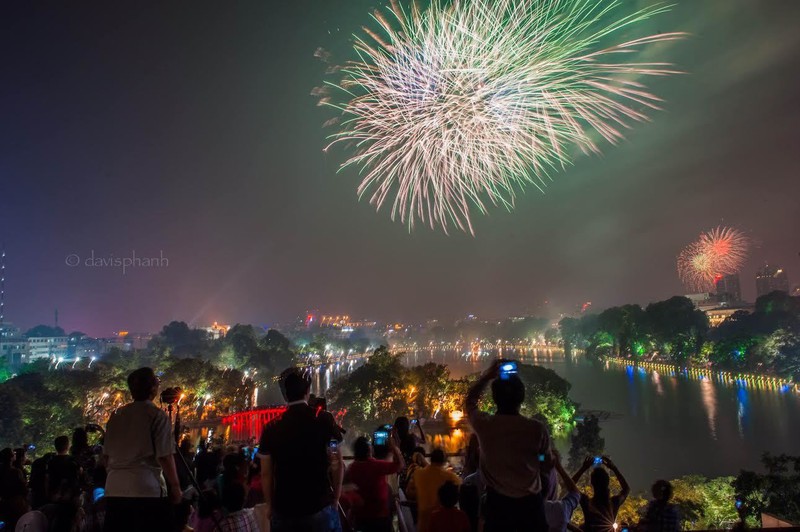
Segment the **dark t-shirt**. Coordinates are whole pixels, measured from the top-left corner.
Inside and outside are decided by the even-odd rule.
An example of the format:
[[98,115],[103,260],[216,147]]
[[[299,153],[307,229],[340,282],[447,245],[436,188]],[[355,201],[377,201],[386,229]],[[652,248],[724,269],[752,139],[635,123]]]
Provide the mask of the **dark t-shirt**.
[[266,426],[263,430],[259,445],[259,454],[272,456],[274,481],[274,492],[272,504],[273,514],[283,518],[289,518],[312,515],[332,503],[332,491],[328,475],[329,461],[327,447],[330,440],[336,437],[329,424],[317,418],[314,409],[303,403],[291,405],[281,417]]
[[194,464],[196,469],[197,480],[201,485],[207,481],[213,479],[215,479],[218,473],[219,459],[218,455],[212,451],[206,450],[196,455]]
[[639,528],[645,531],[652,532],[678,532],[681,528],[680,517],[677,507],[673,504],[651,501],[646,509],[645,518],[639,523]]
[[78,487],[79,475],[79,467],[73,456],[63,455],[56,455],[50,460],[47,467],[48,487],[50,497],[56,495],[60,489],[68,488],[73,489]]
[[0,499],[5,500],[9,500],[20,497],[25,497],[27,491],[23,472],[13,467],[0,466]]

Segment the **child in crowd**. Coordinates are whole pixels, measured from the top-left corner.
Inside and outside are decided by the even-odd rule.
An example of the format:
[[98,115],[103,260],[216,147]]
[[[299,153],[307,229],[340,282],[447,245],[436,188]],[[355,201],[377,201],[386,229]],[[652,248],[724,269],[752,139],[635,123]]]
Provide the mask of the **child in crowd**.
[[459,487],[452,482],[447,481],[438,489],[438,496],[440,507],[432,513],[430,524],[430,530],[438,532],[470,532],[471,529],[469,520],[466,513],[456,507],[459,495]]

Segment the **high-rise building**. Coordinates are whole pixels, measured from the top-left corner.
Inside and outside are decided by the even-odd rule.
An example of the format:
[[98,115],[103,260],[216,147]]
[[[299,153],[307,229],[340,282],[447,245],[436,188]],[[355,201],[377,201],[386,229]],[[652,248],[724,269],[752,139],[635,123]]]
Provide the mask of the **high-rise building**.
[[731,274],[733,275],[718,276],[715,281],[716,293],[716,298],[718,302],[725,302],[730,303],[742,301],[740,283],[740,279],[738,274]]
[[782,291],[789,292],[789,281],[785,271],[781,267],[765,264],[756,274],[756,288],[757,298],[777,290]]
[[30,337],[27,339],[28,349],[28,361],[33,361],[39,359],[49,359],[53,361],[66,361],[68,357],[68,342],[69,338],[66,336],[50,336],[46,337]]
[[15,367],[20,365],[27,359],[28,351],[28,344],[26,339],[21,336],[20,329],[7,322],[0,324],[0,357],[4,357],[6,363]]

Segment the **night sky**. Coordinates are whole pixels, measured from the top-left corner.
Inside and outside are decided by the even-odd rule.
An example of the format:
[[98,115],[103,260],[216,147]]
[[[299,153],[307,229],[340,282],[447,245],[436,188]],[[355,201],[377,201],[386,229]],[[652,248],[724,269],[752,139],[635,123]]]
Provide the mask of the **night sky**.
[[[785,266],[793,286],[800,283],[800,133],[800,1],[680,0],[672,13],[656,19],[645,32],[688,31],[690,39],[658,47],[658,59],[673,61],[686,75],[646,81],[666,102],[650,123],[636,125],[619,147],[603,145],[603,156],[583,157],[556,177],[544,196],[533,189],[520,196],[515,211],[492,210],[489,216],[475,218],[476,237],[418,228],[414,233],[356,197],[357,176],[353,172],[335,173],[344,152],[323,153],[329,113],[318,107],[310,92],[323,81],[326,66],[313,56],[319,46],[346,60],[350,34],[366,22],[374,0],[276,0],[267,2],[51,2],[5,2],[0,5],[0,235],[7,250],[6,319],[24,328],[51,321],[57,307],[63,328],[103,336],[120,329],[154,331],[173,318],[200,325],[216,320],[267,325],[291,319],[308,308],[387,320],[496,316],[536,311],[545,299],[558,311],[590,299],[596,308],[627,302],[646,303],[683,292],[675,272],[675,255],[702,230],[724,223],[745,231],[757,243],[741,276],[745,298],[754,299],[754,271],[765,260]],[[167,267],[127,270],[84,266],[93,249],[96,257],[165,256]],[[65,264],[70,255],[81,257],[79,267]]]

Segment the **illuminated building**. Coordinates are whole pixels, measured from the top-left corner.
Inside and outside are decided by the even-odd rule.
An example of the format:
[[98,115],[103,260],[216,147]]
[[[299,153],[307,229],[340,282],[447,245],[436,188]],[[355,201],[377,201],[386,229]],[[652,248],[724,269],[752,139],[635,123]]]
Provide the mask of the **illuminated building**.
[[756,292],[758,297],[768,294],[774,291],[780,291],[789,292],[789,282],[785,271],[781,268],[777,266],[772,266],[765,264],[756,274]]
[[19,328],[15,327],[9,323],[0,324],[0,357],[4,357],[8,364],[15,366],[19,365],[27,360],[28,350],[28,344],[26,339],[21,336]]
[[230,325],[225,325],[219,324],[215,321],[212,325],[199,328],[207,333],[210,339],[215,340],[223,338],[227,333],[230,329]]
[[737,302],[742,301],[739,274],[733,274],[731,275],[719,276],[715,279],[716,297],[717,301],[722,302]]
[[32,337],[27,339],[28,349],[27,361],[34,361],[40,359],[44,359],[57,360],[61,359],[66,360],[68,357],[68,344],[69,338],[66,336],[56,336],[54,337]]
[[152,334],[140,333],[133,333],[125,330],[116,332],[114,336],[106,338],[97,338],[100,345],[101,355],[108,353],[112,348],[116,348],[126,352],[136,349],[144,349],[152,338]]
[[733,307],[725,306],[723,307],[716,307],[708,309],[704,309],[703,311],[708,318],[710,327],[717,327],[727,319],[734,314],[741,311],[748,313],[752,312],[753,307]]
[[86,335],[80,336],[70,336],[68,343],[68,353],[67,358],[72,360],[76,359],[87,358],[91,359],[92,357],[96,358],[101,355],[101,344],[99,340],[90,337]]

